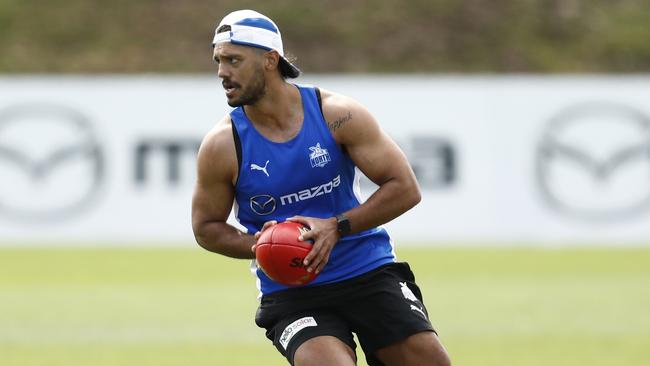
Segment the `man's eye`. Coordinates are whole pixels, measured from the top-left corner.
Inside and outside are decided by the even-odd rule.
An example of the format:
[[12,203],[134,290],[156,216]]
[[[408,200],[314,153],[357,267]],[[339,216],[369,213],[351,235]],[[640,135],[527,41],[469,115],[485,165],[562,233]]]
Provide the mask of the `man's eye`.
[[236,64],[240,61],[237,59],[233,59],[235,58],[231,59],[231,63],[234,64]]

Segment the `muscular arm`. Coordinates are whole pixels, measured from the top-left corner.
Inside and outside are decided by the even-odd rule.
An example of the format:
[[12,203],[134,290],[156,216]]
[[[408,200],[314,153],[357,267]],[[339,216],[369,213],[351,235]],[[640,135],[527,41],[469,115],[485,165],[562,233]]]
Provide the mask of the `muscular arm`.
[[[417,204],[421,198],[419,187],[414,174],[404,154],[389,136],[382,131],[374,117],[363,106],[349,98],[325,91],[321,93],[324,116],[336,141],[344,147],[357,167],[370,179],[380,187],[373,193],[366,202],[344,213],[350,220],[352,233],[363,231],[386,223],[397,217]],[[324,219],[296,216],[289,219],[307,224],[312,230],[302,235],[302,239],[314,239],[314,244],[309,254],[305,257],[304,262],[309,271],[321,271],[326,264],[333,247],[339,239],[335,218]]]
[[229,117],[227,117],[216,126],[205,138],[199,150],[197,165],[197,180],[192,202],[192,226],[196,240],[204,249],[227,256],[237,258],[255,258],[251,248],[255,241],[252,235],[246,234],[231,225],[226,223],[232,207],[234,198],[234,184],[238,171],[236,154]]
[[366,108],[349,98],[323,91],[323,112],[329,127],[336,141],[343,146],[359,169],[379,187],[363,204],[345,213],[350,219],[352,232],[358,232],[387,223],[416,205],[421,199],[420,190],[413,171],[403,152],[396,144],[380,127],[375,119]]

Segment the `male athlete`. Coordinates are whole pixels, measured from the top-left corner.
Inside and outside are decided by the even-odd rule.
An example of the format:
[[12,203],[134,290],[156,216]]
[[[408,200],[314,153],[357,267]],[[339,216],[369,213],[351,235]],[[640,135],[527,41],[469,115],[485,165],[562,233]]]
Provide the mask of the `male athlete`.
[[[197,242],[207,250],[235,258],[255,258],[255,243],[261,230],[284,220],[300,221],[311,229],[301,239],[314,241],[313,248],[304,261],[304,266],[320,275],[305,287],[288,288],[271,280],[258,268],[254,267],[262,296],[256,319],[258,325],[266,329],[267,336],[292,365],[356,365],[355,332],[370,365],[449,365],[450,361],[431,324],[419,290],[408,264],[396,262],[390,236],[381,226],[419,203],[420,193],[413,171],[401,150],[380,128],[373,116],[363,106],[349,98],[332,92],[286,82],[287,78],[296,78],[301,73],[284,55],[280,31],[273,21],[256,11],[242,10],[228,14],[220,23],[215,33],[213,54],[229,105],[235,108],[206,135],[198,154],[198,177],[193,199],[192,222]],[[359,197],[357,168],[378,185],[378,190],[362,204]],[[237,220],[247,229],[245,233],[226,223],[234,203]]]

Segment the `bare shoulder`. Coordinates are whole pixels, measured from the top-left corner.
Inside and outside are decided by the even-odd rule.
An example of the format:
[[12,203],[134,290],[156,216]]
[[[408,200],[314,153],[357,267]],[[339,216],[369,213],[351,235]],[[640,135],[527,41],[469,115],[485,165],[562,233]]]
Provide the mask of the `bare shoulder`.
[[226,115],[206,134],[202,141],[199,154],[211,154],[225,148],[229,145],[234,145],[234,142],[232,138],[232,126],[230,116]]
[[202,141],[198,154],[198,180],[208,180],[230,178],[234,182],[236,178],[237,170],[237,159],[230,116],[226,115],[206,134]]
[[373,116],[364,105],[352,98],[341,94],[326,90],[321,89],[321,94],[323,113],[329,129],[334,137],[339,143],[344,144],[349,141],[351,136],[357,136],[364,131],[372,130],[378,127],[377,122]]

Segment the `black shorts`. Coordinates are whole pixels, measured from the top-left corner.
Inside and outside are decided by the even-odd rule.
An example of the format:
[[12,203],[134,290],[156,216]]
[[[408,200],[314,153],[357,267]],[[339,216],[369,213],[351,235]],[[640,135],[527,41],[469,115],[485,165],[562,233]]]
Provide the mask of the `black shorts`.
[[266,329],[266,335],[293,366],[294,355],[299,345],[312,338],[326,335],[336,337],[350,346],[352,350],[356,349],[352,333],[356,333],[369,365],[383,365],[373,355],[375,351],[421,331],[434,331],[422,301],[421,291],[415,283],[415,278],[407,263],[390,263],[357,277],[336,283],[310,287],[289,289],[263,296],[256,315],[256,322],[258,326]]

